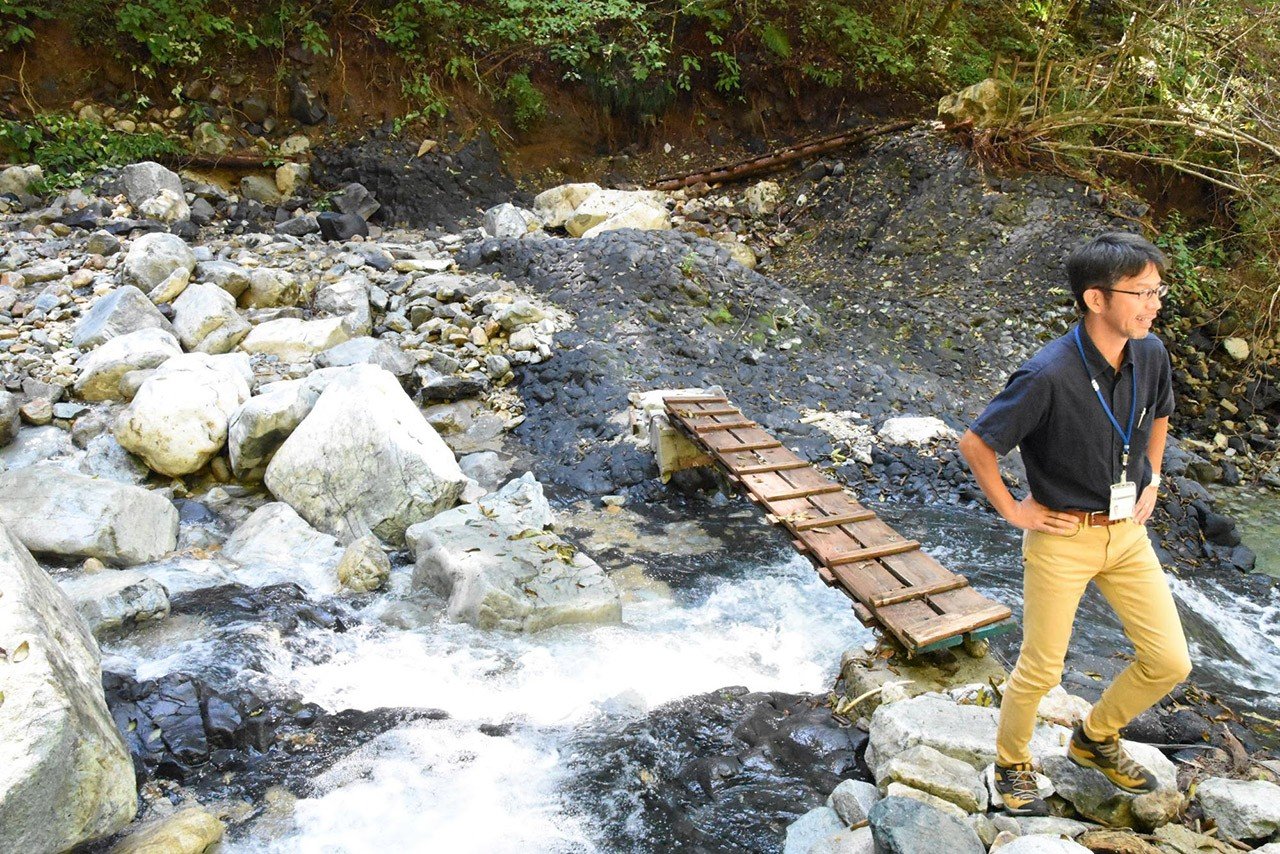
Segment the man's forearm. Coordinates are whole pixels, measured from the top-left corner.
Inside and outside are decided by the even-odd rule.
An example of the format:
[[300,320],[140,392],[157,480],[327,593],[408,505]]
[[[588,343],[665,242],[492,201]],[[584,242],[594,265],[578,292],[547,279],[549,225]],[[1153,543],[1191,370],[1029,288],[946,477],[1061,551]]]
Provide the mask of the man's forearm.
[[1005,519],[1009,519],[1017,502],[1005,485],[1000,474],[997,453],[976,434],[969,430],[961,437],[959,448],[980,488],[995,510]]
[[1154,474],[1159,474],[1162,469],[1162,462],[1167,440],[1169,421],[1168,417],[1155,419],[1152,424],[1151,434],[1148,445],[1147,454]]

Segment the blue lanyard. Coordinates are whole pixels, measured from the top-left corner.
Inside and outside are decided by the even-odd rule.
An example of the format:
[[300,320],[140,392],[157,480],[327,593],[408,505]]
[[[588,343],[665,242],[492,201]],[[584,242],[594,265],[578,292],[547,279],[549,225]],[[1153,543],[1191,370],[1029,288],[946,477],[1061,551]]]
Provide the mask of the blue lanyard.
[[1121,480],[1127,479],[1127,472],[1131,440],[1133,433],[1136,413],[1137,391],[1136,364],[1132,365],[1133,392],[1131,398],[1131,410],[1129,418],[1127,431],[1122,429],[1111,408],[1102,394],[1097,380],[1093,378],[1085,353],[1080,336],[1080,325],[1076,324],[1074,331],[1075,342],[1086,371],[1086,375],[1090,377],[1090,382],[1110,422],[1123,441],[1123,452]]

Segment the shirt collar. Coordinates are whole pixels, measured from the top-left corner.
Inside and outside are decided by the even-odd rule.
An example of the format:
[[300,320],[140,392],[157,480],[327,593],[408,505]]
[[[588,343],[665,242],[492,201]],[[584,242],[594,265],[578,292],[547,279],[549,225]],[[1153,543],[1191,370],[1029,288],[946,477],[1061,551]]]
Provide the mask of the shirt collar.
[[1110,378],[1114,378],[1123,372],[1126,365],[1132,367],[1132,347],[1127,342],[1122,353],[1122,360],[1119,372],[1115,371],[1093,343],[1083,322],[1079,321],[1077,325],[1080,331],[1080,338],[1089,366],[1089,372],[1090,378],[1096,378],[1100,375]]

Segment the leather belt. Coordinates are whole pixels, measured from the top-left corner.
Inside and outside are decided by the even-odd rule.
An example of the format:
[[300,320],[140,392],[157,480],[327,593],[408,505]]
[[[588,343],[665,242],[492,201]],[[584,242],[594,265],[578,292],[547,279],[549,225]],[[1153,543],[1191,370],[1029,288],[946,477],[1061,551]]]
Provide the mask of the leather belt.
[[1084,511],[1068,509],[1068,510],[1059,511],[1072,516],[1080,521],[1087,527],[1102,527],[1117,524],[1129,519],[1110,519],[1106,513],[1101,511]]

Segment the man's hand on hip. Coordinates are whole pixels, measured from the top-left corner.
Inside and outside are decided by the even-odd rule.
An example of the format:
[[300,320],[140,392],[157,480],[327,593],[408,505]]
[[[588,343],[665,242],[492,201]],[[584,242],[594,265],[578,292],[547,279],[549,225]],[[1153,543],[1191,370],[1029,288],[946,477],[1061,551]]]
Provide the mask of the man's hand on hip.
[[1021,529],[1044,532],[1059,535],[1069,535],[1075,532],[1080,523],[1078,519],[1066,513],[1052,510],[1040,504],[1029,493],[1023,500],[1017,503],[1005,517],[1009,523]]
[[1140,525],[1145,524],[1152,514],[1158,497],[1158,490],[1153,484],[1144,489],[1135,504],[1133,516],[1133,521]]

